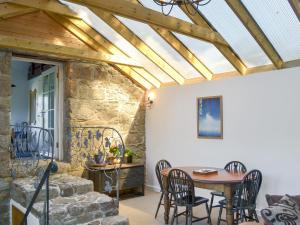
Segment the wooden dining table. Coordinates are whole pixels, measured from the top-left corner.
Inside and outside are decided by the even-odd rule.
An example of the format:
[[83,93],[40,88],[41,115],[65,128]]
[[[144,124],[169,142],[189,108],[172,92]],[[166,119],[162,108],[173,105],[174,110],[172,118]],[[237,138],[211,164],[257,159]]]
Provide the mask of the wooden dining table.
[[[180,169],[188,173],[194,182],[194,186],[200,188],[206,189],[223,192],[226,199],[226,217],[228,225],[233,225],[234,220],[232,208],[232,200],[234,187],[242,181],[244,177],[245,173],[239,173],[229,172],[224,169],[209,167],[176,167],[176,169]],[[169,221],[170,203],[169,195],[167,191],[164,191],[164,210],[165,208],[164,216],[165,224],[168,224]],[[174,168],[168,168],[161,171],[163,178],[163,185],[165,190],[168,190],[168,175],[169,171]],[[194,173],[195,170],[204,169],[204,168],[215,169],[217,170],[217,173],[203,174]]]

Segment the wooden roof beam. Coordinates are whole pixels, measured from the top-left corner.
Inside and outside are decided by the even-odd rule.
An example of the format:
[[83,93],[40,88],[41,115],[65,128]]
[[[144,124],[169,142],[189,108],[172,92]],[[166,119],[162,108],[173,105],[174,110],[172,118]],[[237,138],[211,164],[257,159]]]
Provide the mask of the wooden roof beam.
[[151,61],[155,64],[171,78],[179,84],[183,84],[185,79],[182,75],[171,66],[148,45],[132,31],[113,15],[110,13],[106,11],[99,9],[100,8],[91,7],[90,9],[99,17],[117,32],[143,54]]
[[[193,54],[187,46],[176,37],[173,33],[166,29],[158,26],[152,25],[149,26],[166,41],[170,46],[176,50],[178,54],[179,54],[206,79],[211,80],[213,75],[212,73],[195,54]],[[139,4],[143,4],[138,0],[128,0],[132,3]]]
[[300,1],[298,0],[288,0],[295,13],[298,18],[298,19],[300,23]]
[[25,14],[30,13],[37,11],[37,9],[20,6],[8,3],[1,3],[0,6],[0,17],[1,19],[5,19],[17,16],[20,16]]
[[74,18],[80,19],[80,16],[75,13],[70,9],[66,6],[57,2],[58,1],[50,0],[5,0],[8,2],[16,4],[21,6],[34,8],[37,9],[54,13],[62,15],[67,16]]
[[[69,18],[65,18],[67,19],[76,26],[83,31],[89,36],[94,39],[97,43],[107,50],[110,53],[116,55],[120,55],[129,57],[129,55],[124,52],[116,46],[101,34],[99,33],[86,23],[82,20]],[[152,74],[144,68],[140,68],[134,67],[133,70],[139,74],[145,79],[156,87],[159,88],[161,84],[161,82]]]
[[[277,69],[273,64],[269,64],[267,65],[260,66],[249,68],[247,71],[246,75],[259,74],[259,73],[264,74],[262,73],[272,71]],[[239,73],[235,71],[230,71],[232,72],[227,72],[215,74],[212,80],[220,80],[222,79],[235,77],[239,76]],[[291,68],[298,67],[300,66],[300,59],[291,61],[284,62],[284,63],[281,69]],[[198,78],[191,78],[186,80],[185,84],[195,84],[207,81],[201,77],[196,77]],[[169,82],[167,83],[163,83],[162,86],[163,87],[175,86],[178,85],[174,82]]]
[[3,48],[13,49],[17,50],[34,52],[41,53],[45,53],[68,58],[72,59],[76,59],[92,61],[100,61],[115,64],[125,65],[132,66],[140,67],[141,66],[131,59],[120,56],[116,56],[108,54],[101,53],[90,50],[73,48],[57,45],[45,43],[37,42],[29,38],[24,39],[14,38],[10,36],[0,35],[0,47]]
[[185,21],[171,16],[166,16],[161,13],[151,9],[143,7],[142,5],[132,3],[126,0],[111,0],[107,1],[103,0],[69,0],[67,1],[75,3],[92,8],[95,12],[95,9],[100,9],[111,12],[113,14],[119,15],[125,17],[145,23],[162,27],[169,30],[213,43],[218,43],[224,45],[228,45],[228,43],[217,33],[208,29]]
[[149,90],[153,87],[151,83],[150,83],[146,80],[138,73],[134,70],[127,66],[121,65],[117,65],[117,68],[122,72],[133,79],[134,80],[141,84],[144,87]]
[[[240,74],[246,74],[247,68],[240,58],[230,46],[226,46],[218,44],[219,43],[214,43],[215,46],[224,56],[233,66]],[[187,9],[184,5],[180,7],[185,14],[196,24],[211,30],[217,32],[215,29],[203,15],[195,7],[191,5],[187,5]]]
[[[116,55],[120,55],[128,57],[128,56],[114,46],[107,40],[96,31],[83,21],[78,19],[74,19],[61,16],[56,14],[48,13],[49,16],[72,33],[78,38],[94,50],[112,54]],[[138,68],[134,67],[132,68],[125,66],[116,65],[116,67],[124,73],[131,78],[135,80],[147,89],[152,88],[152,81],[155,87],[160,87],[160,82],[153,77],[150,76],[153,76],[142,68]],[[144,73],[141,75],[141,71]],[[113,51],[110,50],[112,47]]]
[[254,19],[250,13],[241,1],[233,0],[226,0],[227,3],[240,20],[251,34],[256,41],[260,46],[262,49],[270,59],[276,68],[280,69],[283,65],[283,61],[280,56],[267,37],[259,26]]

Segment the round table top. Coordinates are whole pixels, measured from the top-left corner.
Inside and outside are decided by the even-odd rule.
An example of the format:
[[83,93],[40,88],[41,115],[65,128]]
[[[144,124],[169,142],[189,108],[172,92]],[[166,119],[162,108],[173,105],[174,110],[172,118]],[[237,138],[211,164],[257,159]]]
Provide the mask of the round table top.
[[[180,169],[188,173],[195,182],[208,183],[212,183],[217,184],[215,183],[224,184],[229,184],[240,183],[243,179],[245,175],[245,173],[239,173],[229,172],[224,169],[220,168],[208,167],[175,167],[171,168],[168,168],[161,171],[162,176],[167,176],[170,170],[173,169]],[[205,169],[209,169],[216,169],[217,171],[216,173],[204,174],[193,173],[194,170]]]

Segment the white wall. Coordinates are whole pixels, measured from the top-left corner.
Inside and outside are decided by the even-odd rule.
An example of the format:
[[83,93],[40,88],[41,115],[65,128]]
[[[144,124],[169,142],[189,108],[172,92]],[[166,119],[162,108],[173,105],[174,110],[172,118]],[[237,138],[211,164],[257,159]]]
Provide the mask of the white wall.
[[[249,170],[255,168],[261,170],[263,174],[263,182],[258,201],[258,209],[266,206],[264,195],[268,193],[277,194],[300,194],[300,67],[257,74],[244,77],[237,77],[191,85],[162,88],[155,91],[156,98],[152,108],[147,110],[146,118],[147,174],[147,184],[154,187],[158,187],[154,170],[157,161],[164,158],[171,162],[172,166],[210,166],[223,167],[228,161],[237,160],[244,162]],[[224,140],[197,139],[196,98],[202,96],[213,96],[222,94],[223,98],[224,124]],[[208,191],[201,191],[201,194],[210,196]]]
[[11,124],[21,123],[25,121],[28,122],[29,118],[28,111],[29,113],[28,107],[29,109],[29,99],[28,82],[27,77],[28,79],[28,69],[31,63],[19,61],[12,61],[11,70],[12,68],[12,84],[14,84],[17,86],[12,88],[11,114]]

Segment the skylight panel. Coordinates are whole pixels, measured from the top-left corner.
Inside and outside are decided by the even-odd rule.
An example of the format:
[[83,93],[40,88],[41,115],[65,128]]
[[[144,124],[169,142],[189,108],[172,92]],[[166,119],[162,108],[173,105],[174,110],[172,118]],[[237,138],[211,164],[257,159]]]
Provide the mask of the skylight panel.
[[230,64],[226,58],[222,55],[214,45],[206,42],[179,34],[176,33],[176,35],[193,53],[211,70],[214,74],[232,71],[235,71],[234,67]]
[[216,29],[230,45],[241,58],[245,64],[249,67],[254,67],[262,65],[271,64],[271,62],[257,43],[251,35],[238,18],[226,3],[227,2],[218,0],[216,1],[212,1],[204,7],[199,7],[200,12],[205,16]]
[[165,73],[153,63],[148,59],[133,46],[129,43],[109,26],[96,15],[91,11],[88,8],[75,4],[64,1],[60,1],[67,5],[74,11],[79,14],[82,19],[88,24],[105,37],[109,40],[120,49],[127,54],[133,59],[138,62],[153,75],[162,82],[172,82],[173,80]]
[[183,76],[188,79],[188,78],[192,78],[201,76],[199,72],[194,69],[180,54],[174,49],[158,34],[152,29],[149,25],[145,24],[118,16],[118,20],[119,19],[138,36],[170,65],[176,70]]
[[283,59],[285,61],[300,59],[300,23],[292,8],[287,0],[270,0],[266,1],[256,0],[242,0],[243,3],[247,8],[257,23],[261,28],[270,41]]

